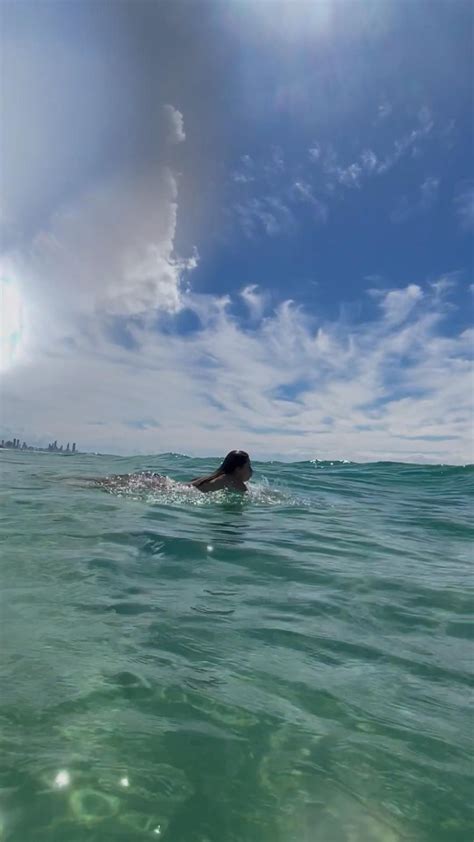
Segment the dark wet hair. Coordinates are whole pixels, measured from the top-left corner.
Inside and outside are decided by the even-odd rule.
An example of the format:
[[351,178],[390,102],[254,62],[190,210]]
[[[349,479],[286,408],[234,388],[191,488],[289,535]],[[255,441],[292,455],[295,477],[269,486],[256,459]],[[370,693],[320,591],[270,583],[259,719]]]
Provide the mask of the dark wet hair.
[[233,450],[228,453],[222,463],[218,470],[218,474],[231,474],[238,468],[243,467],[250,459],[249,454],[244,451],[238,450]]
[[228,453],[219,467],[216,471],[209,475],[193,480],[194,487],[198,487],[220,476],[232,474],[238,468],[242,467],[250,461],[249,454],[244,451],[238,450],[233,450]]

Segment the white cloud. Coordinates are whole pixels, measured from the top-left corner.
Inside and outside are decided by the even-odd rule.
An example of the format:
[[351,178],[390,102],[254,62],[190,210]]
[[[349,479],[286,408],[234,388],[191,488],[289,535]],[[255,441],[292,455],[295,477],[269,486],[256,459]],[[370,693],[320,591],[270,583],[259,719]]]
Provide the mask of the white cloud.
[[271,237],[283,234],[287,234],[295,229],[295,219],[289,207],[277,196],[264,196],[260,198],[253,197],[244,202],[234,204],[234,211],[246,236],[252,238],[262,232]]
[[326,205],[314,196],[310,185],[301,181],[296,181],[293,186],[293,194],[298,200],[308,204],[312,207],[315,218],[319,222],[326,222],[328,213]]
[[[178,450],[184,452],[218,454],[239,445],[264,458],[280,454],[289,458],[426,459],[437,462],[464,462],[472,458],[471,447],[472,394],[470,356],[473,338],[467,331],[445,338],[440,328],[445,306],[438,297],[414,284],[380,295],[381,317],[365,324],[315,323],[302,309],[286,301],[252,330],[244,329],[230,314],[229,299],[183,293],[183,305],[197,312],[201,329],[185,336],[163,333],[142,320],[133,326],[133,348],[114,343],[93,315],[89,317],[89,330],[68,328],[66,344],[56,342],[53,349],[44,349],[6,373],[3,385],[3,431],[31,439],[32,428],[51,438],[75,440],[84,448],[113,452]],[[259,291],[249,287],[240,294],[257,315]]]
[[273,146],[271,152],[270,161],[267,167],[269,173],[272,174],[279,173],[283,173],[285,169],[285,160],[283,150],[278,146]]
[[336,171],[337,178],[340,183],[347,187],[360,187],[360,179],[362,172],[362,168],[358,163],[354,163],[344,168],[338,167]]
[[249,155],[247,154],[240,157],[237,169],[231,174],[232,182],[243,184],[248,184],[255,181],[256,177],[256,171],[254,159]]
[[391,104],[386,100],[379,105],[377,113],[377,120],[381,121],[387,118],[391,114],[393,109]]
[[459,192],[455,199],[455,204],[459,220],[463,229],[469,231],[474,230],[474,185],[471,185]]
[[326,189],[332,191],[336,182],[346,188],[359,188],[361,185],[361,179],[364,174],[364,168],[358,160],[345,166],[340,166],[338,154],[333,147],[329,146],[324,152],[322,159],[322,168],[324,173],[328,178],[326,185]]
[[[285,164],[283,152],[279,147],[272,147],[270,154],[259,166],[249,154],[240,157],[238,166],[231,174],[231,180],[239,186],[241,195],[249,195],[248,187],[253,183],[253,196],[237,202],[233,207],[242,228],[247,236],[252,238],[262,231],[270,237],[295,230],[297,220],[292,213],[291,205],[294,200],[312,205],[317,221],[322,222],[327,220],[328,206],[315,196],[312,185],[301,175],[302,169],[301,165],[292,168]],[[434,124],[430,109],[424,105],[419,111],[415,127],[394,141],[392,150],[381,157],[371,148],[364,148],[351,163],[341,163],[338,153],[333,146],[314,143],[307,151],[310,164],[322,171],[322,187],[326,194],[335,194],[340,187],[352,190],[361,188],[365,181],[388,172],[393,167],[406,155],[412,153],[421,154],[421,142],[431,134]],[[391,215],[392,221],[400,222],[433,206],[438,195],[439,179],[430,175],[420,186],[419,196],[414,200],[404,196]]]
[[259,321],[263,314],[265,307],[267,298],[265,294],[261,293],[257,285],[248,285],[241,291],[240,296],[247,306],[249,311],[250,317],[255,321]]
[[185,141],[186,137],[184,129],[184,121],[182,113],[171,105],[168,104],[163,107],[167,117],[169,126],[169,139],[171,143],[179,143]]
[[364,168],[370,173],[374,172],[377,168],[378,160],[376,154],[372,150],[368,149],[363,151],[361,155],[361,161]]
[[381,304],[383,310],[386,318],[389,323],[398,325],[406,319],[416,305],[423,297],[423,292],[419,286],[414,284],[410,284],[404,289],[391,290],[382,297]]
[[431,283],[431,287],[434,293],[435,299],[438,302],[445,298],[450,291],[455,288],[463,273],[458,270],[455,270],[444,274]]
[[440,179],[435,177],[427,177],[420,187],[421,199],[421,205],[424,210],[428,210],[433,206],[437,199],[440,182]]
[[431,111],[428,106],[424,105],[419,109],[418,116],[418,121],[421,127],[429,127],[429,132],[433,126],[433,121]]
[[[406,320],[418,303],[423,299],[424,295],[423,291],[417,284],[411,284],[406,287],[387,291],[375,288],[368,289],[368,294],[378,301],[380,307],[384,315],[384,320],[391,325],[399,325]],[[449,287],[443,287],[441,280],[439,286],[435,289],[437,300],[439,300],[439,294],[445,292]],[[436,283],[431,286],[436,287]]]
[[[318,143],[308,150],[308,156],[313,164],[320,163],[323,172],[326,177],[326,190],[333,192],[337,183],[349,189],[360,188],[363,182],[370,177],[383,175],[390,170],[407,154],[421,155],[421,143],[429,137],[434,126],[433,118],[430,109],[424,105],[418,112],[416,126],[405,134],[394,140],[392,150],[384,155],[379,155],[373,150],[369,148],[362,150],[352,163],[341,165],[337,151],[331,145],[324,148]],[[432,177],[427,179],[421,188],[421,202],[426,206],[433,200],[439,185],[439,180]]]
[[434,124],[431,112],[426,106],[423,106],[418,113],[418,125],[409,132],[395,140],[392,151],[380,162],[377,171],[379,174],[387,172],[401,160],[406,154],[414,149],[416,145],[425,139],[431,134]]
[[309,148],[308,153],[309,157],[311,161],[315,162],[319,160],[321,156],[321,149],[320,144],[316,143],[311,147]]
[[246,184],[250,183],[254,180],[254,176],[241,172],[237,171],[232,174],[232,180],[236,183]]
[[260,161],[255,161],[251,155],[247,154],[240,156],[235,169],[231,173],[231,180],[235,183],[245,185],[255,182],[259,182],[265,185],[265,189],[274,190],[276,182],[280,181],[285,173],[286,167],[284,151],[279,145],[272,145]]
[[285,156],[280,147],[272,146],[258,162],[248,154],[240,157],[236,168],[230,172],[230,179],[233,184],[233,194],[237,196],[237,200],[230,203],[230,208],[246,236],[253,239],[262,234],[272,237],[291,234],[296,231],[300,222],[299,205],[306,204],[310,208],[313,219],[318,223],[327,221],[328,211],[326,204],[315,194],[311,185],[295,174],[301,169],[298,165],[291,166],[286,163]]
[[28,250],[4,255],[2,261],[3,274],[16,282],[24,303],[27,335],[33,344],[52,331],[59,333],[65,332],[80,319],[105,316],[142,316],[156,311],[175,312],[181,308],[182,281],[184,273],[196,265],[196,255],[185,261],[174,254],[177,205],[176,183],[170,172],[164,169],[139,177],[115,178],[85,192],[53,216],[49,228],[37,235]]

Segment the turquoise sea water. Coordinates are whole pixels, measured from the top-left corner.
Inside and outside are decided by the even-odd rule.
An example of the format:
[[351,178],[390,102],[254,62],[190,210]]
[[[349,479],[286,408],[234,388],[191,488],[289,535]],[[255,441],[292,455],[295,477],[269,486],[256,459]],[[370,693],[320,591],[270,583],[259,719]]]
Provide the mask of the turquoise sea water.
[[169,842],[442,842],[474,839],[471,813],[473,716],[470,706],[473,677],[471,612],[473,468],[341,463],[256,464],[249,499],[203,494],[171,484],[155,493],[138,480],[112,493],[92,486],[81,478],[153,470],[184,481],[216,464],[179,456],[126,458],[2,452],[1,459],[0,840],[15,842],[131,842],[161,838]]

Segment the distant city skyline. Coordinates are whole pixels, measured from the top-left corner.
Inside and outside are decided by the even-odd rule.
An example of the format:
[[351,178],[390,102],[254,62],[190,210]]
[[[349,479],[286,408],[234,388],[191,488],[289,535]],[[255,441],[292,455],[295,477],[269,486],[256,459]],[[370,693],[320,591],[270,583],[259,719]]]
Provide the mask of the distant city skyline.
[[66,453],[74,454],[78,453],[75,441],[71,444],[69,441],[65,447],[62,444],[58,446],[57,440],[50,443],[45,447],[28,445],[25,440],[20,444],[21,439],[15,437],[11,440],[1,439],[0,447],[4,449],[27,450]]

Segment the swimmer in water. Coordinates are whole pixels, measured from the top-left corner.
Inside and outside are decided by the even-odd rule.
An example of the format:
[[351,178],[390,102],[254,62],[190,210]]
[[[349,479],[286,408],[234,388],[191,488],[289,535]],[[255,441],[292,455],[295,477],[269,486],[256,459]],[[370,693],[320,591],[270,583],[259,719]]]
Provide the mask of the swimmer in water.
[[[222,490],[229,490],[246,493],[247,489],[245,483],[249,480],[253,473],[248,453],[238,450],[233,450],[227,454],[219,468],[211,474],[196,478],[185,484],[206,493]],[[129,489],[132,484],[138,481],[141,487],[154,488],[163,487],[168,480],[159,474],[151,472],[145,472],[141,474],[127,474],[91,480],[96,485],[111,490],[120,491]]]
[[251,477],[253,473],[248,452],[237,450],[233,450],[227,454],[224,460],[218,469],[212,474],[194,479],[188,484],[194,487],[205,493],[226,489],[246,493],[247,489],[245,484]]

